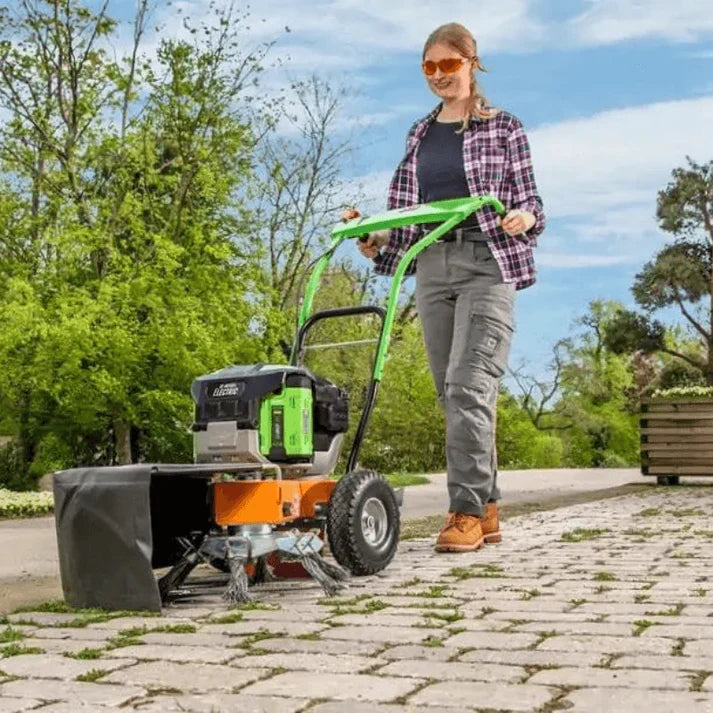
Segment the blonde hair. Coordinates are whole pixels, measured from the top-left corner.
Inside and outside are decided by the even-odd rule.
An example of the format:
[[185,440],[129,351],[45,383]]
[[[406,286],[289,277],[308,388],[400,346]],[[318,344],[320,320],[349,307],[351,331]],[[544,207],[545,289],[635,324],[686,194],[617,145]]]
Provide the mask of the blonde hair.
[[462,133],[468,126],[472,118],[489,119],[497,115],[497,109],[487,109],[487,100],[481,92],[475,77],[476,69],[483,72],[487,71],[477,55],[477,44],[475,39],[466,27],[459,23],[448,23],[440,26],[429,35],[424,46],[422,59],[424,59],[427,52],[431,47],[437,44],[444,44],[453,48],[463,57],[474,60],[474,67],[471,72],[470,91],[470,99],[468,103],[462,125],[457,133]]

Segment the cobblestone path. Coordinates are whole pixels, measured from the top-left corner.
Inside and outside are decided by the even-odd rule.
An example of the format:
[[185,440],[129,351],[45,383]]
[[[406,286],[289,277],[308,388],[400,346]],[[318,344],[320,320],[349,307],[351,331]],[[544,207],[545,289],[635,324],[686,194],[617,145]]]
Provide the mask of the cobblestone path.
[[221,588],[205,582],[191,598],[166,609],[160,617],[57,611],[34,611],[10,615],[0,626],[0,713],[40,710],[44,713],[105,713],[119,706],[126,710],[264,713],[423,713],[439,710],[599,713],[610,712],[703,713],[713,711],[713,488],[681,486],[514,518],[503,524],[503,543],[466,555],[436,555],[431,540],[404,541],[394,564],[380,576],[355,579],[339,598],[325,598],[318,587],[307,581],[283,581],[254,589],[255,603],[229,610],[220,600]]

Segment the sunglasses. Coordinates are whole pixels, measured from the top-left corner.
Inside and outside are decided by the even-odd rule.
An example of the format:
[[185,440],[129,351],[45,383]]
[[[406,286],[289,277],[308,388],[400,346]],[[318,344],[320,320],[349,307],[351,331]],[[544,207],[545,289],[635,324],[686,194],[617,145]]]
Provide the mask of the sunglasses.
[[435,74],[437,67],[443,74],[452,74],[458,71],[462,67],[465,60],[460,57],[455,58],[447,58],[436,62],[428,60],[423,62],[422,67],[423,71],[426,76],[431,76]]

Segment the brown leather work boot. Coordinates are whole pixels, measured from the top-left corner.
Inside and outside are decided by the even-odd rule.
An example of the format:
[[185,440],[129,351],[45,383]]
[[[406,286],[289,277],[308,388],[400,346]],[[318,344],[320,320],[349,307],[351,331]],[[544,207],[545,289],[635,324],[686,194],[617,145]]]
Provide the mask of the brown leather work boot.
[[484,541],[480,519],[476,516],[463,513],[449,513],[446,519],[446,524],[439,534],[435,548],[436,552],[460,552],[477,550],[483,546]]
[[490,544],[494,544],[501,541],[501,534],[499,520],[499,513],[497,505],[494,501],[486,504],[486,510],[484,514],[480,519],[482,531],[484,536],[484,542]]

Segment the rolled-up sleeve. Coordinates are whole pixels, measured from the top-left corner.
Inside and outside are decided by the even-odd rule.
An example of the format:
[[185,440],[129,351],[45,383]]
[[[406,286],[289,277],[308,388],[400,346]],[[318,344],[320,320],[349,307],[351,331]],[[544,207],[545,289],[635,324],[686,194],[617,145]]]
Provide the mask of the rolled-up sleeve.
[[513,117],[513,124],[508,136],[508,146],[510,158],[512,193],[512,207],[531,212],[535,217],[535,223],[526,233],[532,246],[537,246],[536,238],[545,230],[545,216],[543,208],[543,202],[537,190],[529,143],[521,122]]

